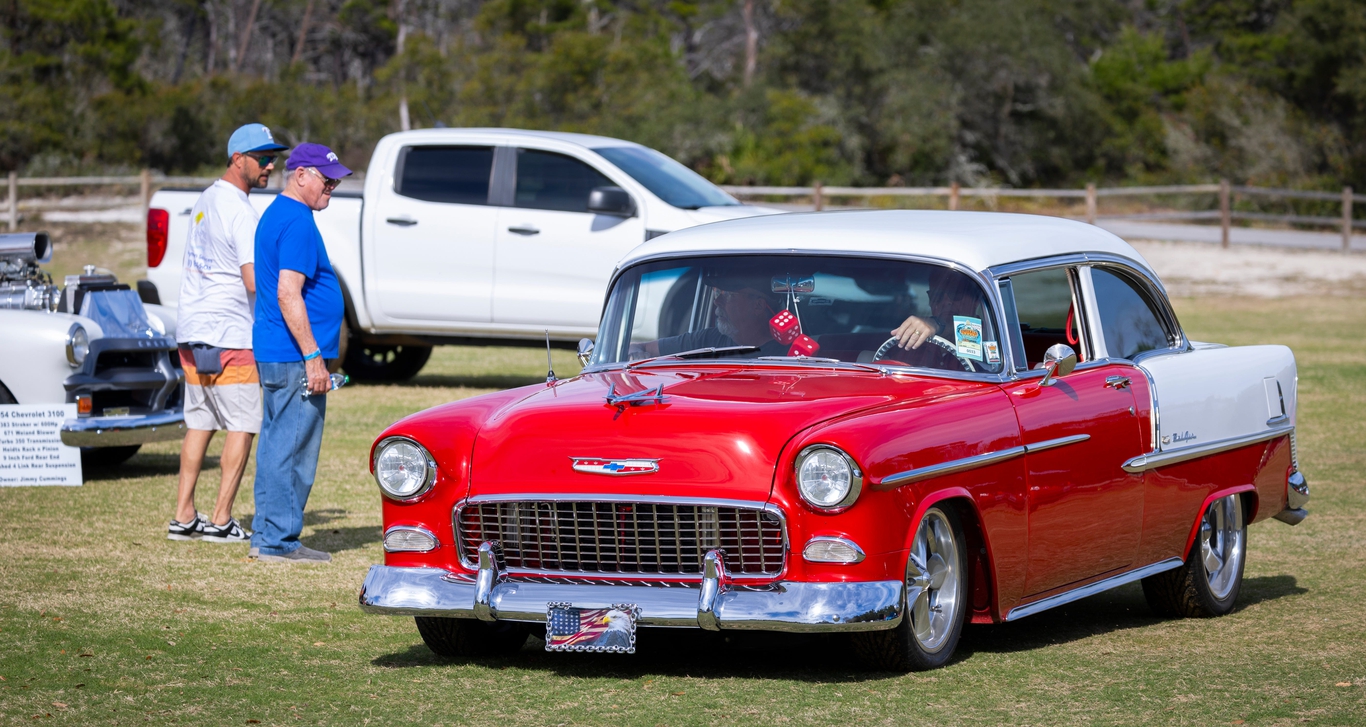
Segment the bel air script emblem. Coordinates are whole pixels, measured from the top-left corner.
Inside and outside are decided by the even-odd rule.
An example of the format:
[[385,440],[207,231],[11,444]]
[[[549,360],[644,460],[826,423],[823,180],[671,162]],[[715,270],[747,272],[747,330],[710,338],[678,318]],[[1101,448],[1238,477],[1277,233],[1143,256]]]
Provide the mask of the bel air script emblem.
[[1197,439],[1196,435],[1188,431],[1184,431],[1179,433],[1165,437],[1163,437],[1163,444],[1177,443],[1178,444]]
[[652,473],[659,470],[658,459],[611,459],[592,457],[571,457],[573,471],[586,473],[608,475],[635,475]]

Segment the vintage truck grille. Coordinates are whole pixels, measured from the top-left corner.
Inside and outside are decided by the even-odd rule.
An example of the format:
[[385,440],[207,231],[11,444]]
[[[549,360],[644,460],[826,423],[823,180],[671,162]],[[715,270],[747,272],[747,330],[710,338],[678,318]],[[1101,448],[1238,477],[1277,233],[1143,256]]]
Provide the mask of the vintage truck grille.
[[582,574],[701,575],[705,553],[714,549],[723,549],[728,573],[734,577],[773,577],[783,572],[785,552],[783,523],[776,513],[757,508],[701,505],[612,502],[519,501],[472,503],[457,512],[457,539],[462,560],[473,567],[481,542],[492,540],[501,542],[506,566],[512,570]]

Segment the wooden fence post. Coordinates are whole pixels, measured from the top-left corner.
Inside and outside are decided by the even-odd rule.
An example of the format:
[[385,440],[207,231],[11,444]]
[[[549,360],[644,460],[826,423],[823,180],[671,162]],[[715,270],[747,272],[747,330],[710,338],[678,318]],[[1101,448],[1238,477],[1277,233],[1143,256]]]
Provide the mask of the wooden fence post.
[[960,199],[960,183],[956,181],[951,183],[948,204],[948,210],[955,211],[959,209]]
[[813,183],[813,198],[814,210],[818,212],[823,210],[823,184],[818,180]]
[[1352,231],[1353,207],[1353,190],[1351,186],[1345,186],[1342,192],[1342,251],[1347,253],[1350,249]]
[[151,177],[151,171],[148,169],[143,169],[141,173],[141,198],[144,217],[150,207],[150,202],[152,194]]
[[1221,231],[1221,246],[1228,249],[1230,242],[1231,212],[1230,202],[1231,192],[1230,185],[1227,179],[1220,179],[1219,196]]
[[1096,187],[1094,183],[1088,183],[1085,190],[1086,194],[1085,198],[1086,210],[1086,223],[1095,225],[1097,211],[1097,198]]
[[18,215],[17,196],[17,171],[10,171],[8,175],[8,228],[11,233],[17,230]]

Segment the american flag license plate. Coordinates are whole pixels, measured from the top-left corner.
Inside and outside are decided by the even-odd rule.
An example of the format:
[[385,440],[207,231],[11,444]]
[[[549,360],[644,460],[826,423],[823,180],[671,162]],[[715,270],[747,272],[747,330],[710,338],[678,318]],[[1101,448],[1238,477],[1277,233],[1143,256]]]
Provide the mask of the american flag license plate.
[[635,653],[636,624],[639,616],[639,608],[633,604],[616,604],[606,607],[589,608],[573,606],[569,603],[549,603],[548,608],[546,634],[546,651],[570,651]]

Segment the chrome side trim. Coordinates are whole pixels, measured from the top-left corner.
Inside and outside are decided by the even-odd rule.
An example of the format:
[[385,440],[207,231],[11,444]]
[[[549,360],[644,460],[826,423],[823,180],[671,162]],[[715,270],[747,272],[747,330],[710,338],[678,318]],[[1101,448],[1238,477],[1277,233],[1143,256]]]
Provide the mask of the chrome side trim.
[[[440,547],[440,542],[433,532],[424,527],[408,525],[396,525],[388,528],[383,532],[382,542],[385,552],[418,552],[423,553],[432,551]],[[405,549],[390,549],[388,545],[388,538],[390,534],[399,531],[408,531],[417,532],[424,535],[430,539],[432,546],[421,550]]]
[[889,475],[873,486],[874,490],[883,491],[901,485],[984,466],[1007,460],[1024,454],[1082,442],[1089,440],[1091,435],[1082,434],[1058,438],[969,457]]
[[[713,615],[720,630],[757,630],[787,632],[841,632],[883,630],[897,627],[903,618],[904,584],[901,580],[861,582],[780,582],[765,590],[721,590],[715,597]],[[487,594],[487,615],[500,621],[545,622],[550,602],[567,602],[588,607],[628,602],[640,607],[640,625],[699,629],[699,588],[530,582],[510,578],[493,584]],[[366,613],[411,616],[431,616],[476,619],[476,582],[437,568],[374,566],[369,569],[359,595],[359,607]]]
[[1027,451],[1023,445],[1007,449],[968,457],[888,475],[873,485],[873,490],[884,491],[899,486],[935,477],[985,466],[1023,455]]
[[1004,621],[1013,621],[1031,615],[1135,581],[1182,566],[1184,561],[1176,556],[1166,560],[1108,578],[1010,610]]
[[1026,453],[1030,453],[1087,441],[1091,438],[1089,434],[1081,434],[1042,441],[1037,443],[1024,445]]
[[1293,433],[1294,427],[1289,425],[1250,435],[1228,438],[1169,452],[1156,451],[1135,457],[1125,462],[1122,467],[1127,473],[1136,474],[1161,467],[1184,462],[1270,440]]

